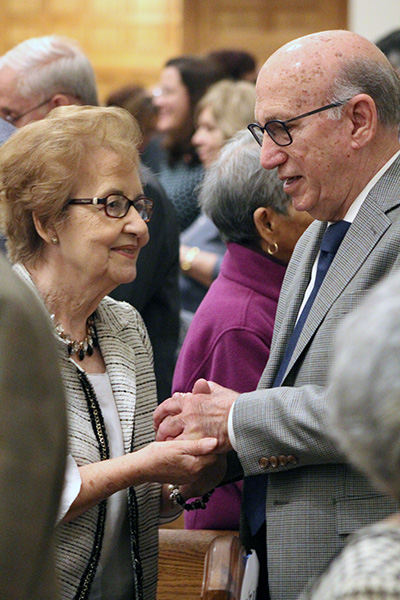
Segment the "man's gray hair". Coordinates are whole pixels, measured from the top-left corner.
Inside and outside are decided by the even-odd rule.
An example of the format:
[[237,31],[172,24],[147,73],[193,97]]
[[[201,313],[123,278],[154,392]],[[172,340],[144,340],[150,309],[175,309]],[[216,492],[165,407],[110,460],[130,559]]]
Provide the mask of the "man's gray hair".
[[[365,58],[356,57],[350,60],[344,64],[337,75],[331,91],[330,98],[332,102],[341,101],[362,93],[369,95],[375,102],[380,123],[385,126],[391,126],[400,124],[400,79],[391,64],[385,58],[380,62]],[[331,112],[332,118],[340,116],[340,109]]]
[[283,184],[279,181],[276,170],[266,171],[260,164],[260,147],[255,143],[249,131],[245,129],[240,131],[224,145],[218,157],[207,171],[200,190],[199,201],[201,207],[205,213],[214,223],[219,230],[223,241],[241,243],[253,243],[259,239],[259,235],[256,229],[253,218],[254,211],[259,207],[269,206],[279,214],[287,215],[288,207],[291,201],[290,197],[283,192]]
[[337,332],[334,359],[330,378],[331,384],[329,399],[330,419],[334,434],[339,446],[347,456],[348,460],[370,477],[379,489],[400,500],[400,274],[398,273],[384,280],[370,292],[361,305],[343,321]]
[[43,97],[60,93],[70,94],[78,99],[82,104],[98,106],[98,101],[95,75],[91,63],[74,40],[53,35],[49,36],[27,39],[10,50],[0,58],[0,70],[7,67],[13,70],[18,78],[17,91],[24,99],[34,94]]

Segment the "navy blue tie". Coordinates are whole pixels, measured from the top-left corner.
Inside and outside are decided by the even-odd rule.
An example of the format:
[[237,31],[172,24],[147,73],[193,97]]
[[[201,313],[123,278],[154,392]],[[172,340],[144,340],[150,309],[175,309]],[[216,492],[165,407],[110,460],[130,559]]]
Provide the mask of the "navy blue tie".
[[[319,289],[337,251],[351,223],[344,221],[340,221],[327,227],[322,238],[315,282],[309,297],[306,302],[294,328],[287,346],[278,372],[273,383],[272,387],[279,387],[282,383],[286,371],[303,327]],[[252,534],[255,535],[265,520],[265,502],[267,482],[267,475],[258,475],[245,478],[243,504],[244,502],[244,511],[250,526]]]

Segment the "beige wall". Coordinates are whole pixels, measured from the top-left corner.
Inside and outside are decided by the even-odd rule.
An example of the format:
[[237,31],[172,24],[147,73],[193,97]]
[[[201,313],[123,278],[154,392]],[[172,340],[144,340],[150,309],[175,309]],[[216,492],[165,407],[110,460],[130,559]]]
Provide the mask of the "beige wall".
[[102,101],[107,93],[124,84],[131,83],[150,86],[157,82],[159,71],[167,59],[185,52],[200,53],[221,47],[234,46],[253,52],[262,63],[272,51],[290,39],[316,30],[347,26],[347,0],[0,0],[0,54],[26,38],[54,33],[65,35],[76,39],[90,58],[95,68]]
[[161,65],[170,57],[181,52],[182,44],[182,0],[0,0],[0,54],[26,38],[56,33],[76,39],[92,61],[96,71],[101,97],[113,89],[124,83],[131,82],[142,85],[148,85],[156,82]]
[[349,29],[366,37],[374,42],[395,29],[400,29],[400,0],[349,0],[348,21],[348,25]]

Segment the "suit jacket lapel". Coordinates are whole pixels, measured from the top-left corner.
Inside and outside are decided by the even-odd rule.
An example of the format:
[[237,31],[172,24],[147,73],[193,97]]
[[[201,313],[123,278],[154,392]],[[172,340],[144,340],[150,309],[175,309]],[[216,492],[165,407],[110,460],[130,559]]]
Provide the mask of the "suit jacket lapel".
[[259,387],[271,387],[280,366],[287,345],[296,322],[298,313],[307,287],[310,279],[312,267],[319,250],[322,237],[326,227],[326,223],[314,221],[300,239],[288,267],[281,291],[281,299],[278,304],[270,357],[265,370],[259,383]]
[[[317,297],[311,309],[289,364],[287,372],[289,372],[308,344],[331,307],[358,271],[380,239],[391,225],[391,219],[384,213],[400,203],[399,190],[400,168],[399,157],[368,194],[340,247],[321,286]],[[285,348],[294,326],[304,293],[308,283],[313,262],[319,249],[320,243],[325,228],[322,223],[320,228],[315,234],[314,243],[310,245],[310,252],[304,256],[300,262],[293,280],[298,290],[288,307],[285,333],[280,340],[282,344],[279,362],[282,358]]]

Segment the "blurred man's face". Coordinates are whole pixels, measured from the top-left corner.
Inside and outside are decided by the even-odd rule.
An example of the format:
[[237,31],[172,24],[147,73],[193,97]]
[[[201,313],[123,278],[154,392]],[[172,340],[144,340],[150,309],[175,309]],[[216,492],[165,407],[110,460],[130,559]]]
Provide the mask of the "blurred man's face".
[[18,80],[14,71],[8,67],[4,67],[0,72],[0,117],[11,123],[16,127],[22,127],[30,122],[44,118],[49,111],[49,106],[50,99],[43,98],[42,96],[32,96],[25,98],[18,93]]

